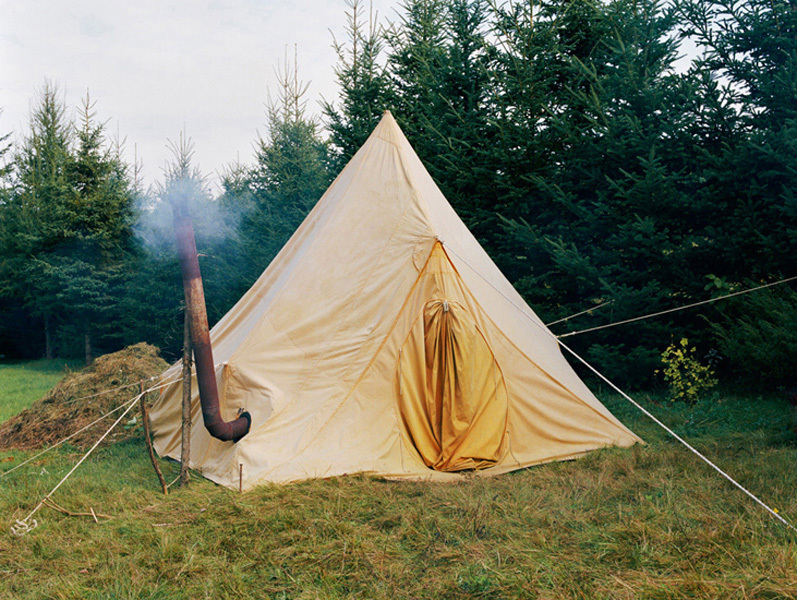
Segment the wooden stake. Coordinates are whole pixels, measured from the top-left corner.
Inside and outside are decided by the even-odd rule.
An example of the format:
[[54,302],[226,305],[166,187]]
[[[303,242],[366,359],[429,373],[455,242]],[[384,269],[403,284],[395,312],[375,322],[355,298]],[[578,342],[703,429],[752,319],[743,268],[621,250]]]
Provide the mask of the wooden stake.
[[242,493],[242,482],[243,464],[239,462],[239,493]]
[[184,337],[182,363],[182,427],[181,450],[181,463],[180,476],[181,486],[188,485],[190,478],[189,468],[190,458],[191,408],[191,382],[192,360],[192,345],[190,331],[190,326],[188,310],[186,309],[184,313]]
[[144,386],[143,381],[140,385],[140,404],[141,412],[144,428],[145,439],[150,458],[153,466],[159,479],[164,494],[168,494],[168,488],[158,464],[155,456],[150,437],[148,414],[145,401]]
[[107,519],[112,519],[112,516],[96,512],[90,507],[90,513],[80,512],[72,512],[64,508],[49,498],[44,501],[44,505],[65,515],[71,517],[91,517],[96,523],[100,524],[98,518]]

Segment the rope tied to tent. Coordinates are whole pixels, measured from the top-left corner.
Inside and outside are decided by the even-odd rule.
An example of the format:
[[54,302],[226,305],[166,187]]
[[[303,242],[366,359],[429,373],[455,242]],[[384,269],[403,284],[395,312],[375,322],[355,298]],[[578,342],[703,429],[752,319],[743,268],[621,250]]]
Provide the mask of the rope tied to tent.
[[41,508],[47,504],[51,497],[61,486],[80,466],[102,442],[119,424],[132,409],[136,406],[138,401],[146,395],[156,389],[169,385],[173,382],[167,382],[144,390],[124,404],[116,409],[125,407],[124,411],[70,470],[35,507],[24,519],[18,520],[11,526],[11,531],[13,535],[20,537],[25,535],[37,527],[38,523],[33,517]]
[[[112,414],[124,408],[127,404],[123,403],[78,430],[38,453],[22,462],[12,468],[0,473],[0,479],[1,479],[36,459],[75,437],[81,433],[89,429]],[[165,387],[177,381],[175,378],[164,382],[156,386],[150,387],[147,393]]]
[[[494,285],[451,247],[445,249],[453,254],[508,302],[536,326],[596,375],[658,425],[723,477],[763,508],[772,516],[788,528],[797,532],[797,528],[783,517],[778,511],[765,503],[678,435],[671,429],[612,382],[573,350],[562,342],[560,338],[551,332],[544,326],[537,322],[521,307]],[[796,279],[797,276],[757,288],[768,287]],[[738,292],[731,295],[738,295],[755,290],[751,289],[743,292]]]
[[[724,299],[741,295],[787,283],[792,281],[797,280],[797,276],[793,276],[788,278],[744,290],[735,292],[709,299],[661,311],[627,319],[612,323],[593,327],[571,332],[555,336],[559,339],[618,326],[624,324],[640,321],[659,316],[715,302]],[[588,311],[584,311],[573,316],[548,324],[553,325],[567,319],[574,318]],[[606,304],[602,304],[597,307],[603,306]]]

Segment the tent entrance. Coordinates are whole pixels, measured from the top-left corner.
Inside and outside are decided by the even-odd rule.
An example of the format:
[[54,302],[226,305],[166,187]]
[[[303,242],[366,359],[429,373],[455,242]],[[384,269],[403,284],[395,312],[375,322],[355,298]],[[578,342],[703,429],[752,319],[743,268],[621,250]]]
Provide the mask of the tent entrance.
[[401,350],[399,361],[399,408],[407,436],[427,466],[438,471],[455,471],[489,468],[501,458],[507,422],[507,393],[503,377],[490,348],[473,318],[461,304],[438,299],[425,304]]

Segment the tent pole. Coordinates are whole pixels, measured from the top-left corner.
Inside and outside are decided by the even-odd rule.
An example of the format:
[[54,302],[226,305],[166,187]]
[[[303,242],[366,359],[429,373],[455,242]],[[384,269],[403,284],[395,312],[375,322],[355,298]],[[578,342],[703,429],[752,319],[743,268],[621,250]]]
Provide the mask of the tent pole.
[[144,383],[140,382],[139,386],[140,392],[139,396],[140,408],[144,431],[145,440],[151,462],[159,480],[164,494],[168,495],[168,487],[156,459],[151,440],[148,411],[146,405],[146,393],[144,389]]

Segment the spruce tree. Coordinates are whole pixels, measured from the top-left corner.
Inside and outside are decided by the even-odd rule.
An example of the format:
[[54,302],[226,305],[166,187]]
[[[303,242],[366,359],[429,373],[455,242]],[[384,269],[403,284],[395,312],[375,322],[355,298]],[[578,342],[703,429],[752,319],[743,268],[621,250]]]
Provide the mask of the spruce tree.
[[347,13],[346,42],[334,41],[334,46],[338,59],[335,71],[340,89],[337,102],[323,101],[322,107],[332,148],[331,157],[331,170],[338,173],[365,141],[378,122],[384,111],[393,107],[394,93],[385,66],[380,63],[384,42],[384,31],[378,23],[378,18],[370,4],[366,22],[365,8],[361,0],[345,0],[348,7]]
[[115,337],[115,322],[120,313],[117,309],[124,271],[122,266],[131,241],[132,191],[125,164],[106,138],[104,123],[97,123],[95,107],[87,93],[82,105],[80,121],[76,128],[76,146],[67,170],[70,192],[67,198],[66,217],[69,227],[58,249],[52,257],[52,263],[58,269],[59,285],[58,299],[64,311],[68,313],[71,331],[82,334],[84,355],[87,365],[93,358],[93,334]]
[[76,127],[66,117],[66,107],[56,86],[46,83],[31,116],[31,130],[14,155],[14,186],[3,209],[2,261],[0,267],[3,295],[21,300],[32,316],[45,326],[45,356],[54,357],[57,337],[67,355],[83,351],[88,363],[92,358],[92,333],[99,327],[100,334],[108,334],[112,328],[107,327],[119,299],[120,264],[130,235],[131,200],[125,167],[118,155],[106,142],[103,124],[98,124],[89,96],[85,98],[80,126]]
[[[748,0],[731,3],[714,0],[682,0],[676,3],[683,36],[691,38],[703,52],[694,63],[693,70],[702,74],[698,88],[702,110],[713,118],[700,132],[713,148],[702,157],[702,181],[694,196],[706,213],[707,260],[711,261],[712,271],[729,289],[745,287],[794,275],[794,257],[797,252],[797,43],[797,12],[793,1]],[[759,376],[794,386],[795,379],[784,374],[777,362],[760,358],[773,356],[772,348],[778,348],[782,362],[794,355],[794,332],[787,326],[789,313],[784,307],[795,295],[785,290],[717,308],[721,315],[713,327],[717,345],[728,358],[725,366],[741,377],[755,364]]]
[[243,293],[269,264],[322,195],[331,181],[327,145],[320,137],[317,123],[306,115],[305,96],[308,87],[299,78],[296,62],[291,65],[286,61],[279,71],[279,86],[277,96],[267,106],[267,136],[259,138],[256,145],[256,162],[247,174],[235,169],[225,179],[226,192],[221,200],[234,212],[242,213],[239,232],[239,252],[247,269],[242,275]]
[[72,126],[66,117],[66,108],[58,88],[47,81],[40,91],[38,101],[33,109],[30,120],[30,131],[14,154],[14,184],[3,210],[4,227],[0,281],[4,282],[1,292],[4,296],[18,298],[44,329],[45,357],[52,358],[55,354],[55,336],[57,325],[63,317],[63,310],[57,296],[59,292],[59,277],[58,268],[51,259],[69,231],[68,207],[70,194],[68,172],[74,140]]
[[[657,1],[616,1],[605,5],[587,2],[569,5],[568,13],[550,12],[552,34],[561,57],[567,59],[556,66],[559,76],[550,80],[552,101],[547,107],[537,145],[550,138],[545,170],[531,180],[532,212],[521,213],[511,221],[530,271],[518,279],[518,286],[548,320],[564,317],[599,303],[612,300],[612,308],[597,315],[594,320],[618,320],[691,300],[692,294],[702,292],[700,267],[692,258],[701,247],[701,210],[692,200],[698,176],[695,172],[697,149],[688,129],[691,88],[672,68],[677,55],[672,11],[664,9]],[[589,335],[589,339],[573,341],[599,364],[626,382],[639,385],[647,382],[674,325],[666,320]]]

